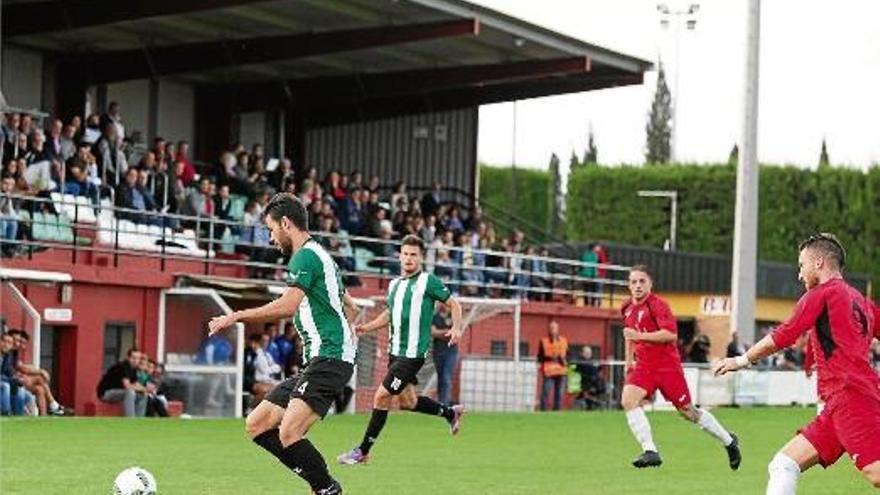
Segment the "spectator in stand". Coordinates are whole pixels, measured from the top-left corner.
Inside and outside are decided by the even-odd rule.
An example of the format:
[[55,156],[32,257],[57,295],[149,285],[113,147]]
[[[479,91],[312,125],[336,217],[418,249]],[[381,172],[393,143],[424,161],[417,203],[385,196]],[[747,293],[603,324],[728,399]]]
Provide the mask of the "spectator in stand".
[[100,116],[97,114],[91,114],[87,119],[82,133],[81,142],[93,145],[101,138],[102,134],[100,123]]
[[[45,135],[41,129],[35,129],[31,136],[31,144],[24,156],[25,161],[28,166],[32,164],[47,161],[51,162],[52,158],[47,147],[45,142],[46,140]],[[27,134],[23,133],[19,136],[27,136]]]
[[33,123],[33,118],[30,114],[26,113],[20,113],[20,124],[19,128],[22,134],[29,136],[35,129]]
[[372,218],[378,209],[385,209],[383,205],[380,201],[379,191],[369,191],[364,188],[367,198],[364,207],[366,214],[368,218]]
[[444,224],[444,228],[453,232],[456,234],[463,232],[464,230],[463,222],[461,221],[459,209],[457,206],[452,206],[449,210],[449,215]]
[[389,201],[391,206],[392,214],[396,214],[399,211],[407,212],[409,208],[409,199],[406,190],[406,183],[403,181],[398,181],[394,186]]
[[447,335],[452,326],[452,319],[448,307],[444,304],[439,304],[432,320],[431,332],[433,339],[432,355],[437,375],[437,401],[443,404],[451,405],[453,376],[459,357],[459,345],[450,346]]
[[363,174],[357,170],[353,170],[349,175],[349,182],[348,186],[350,191],[351,190],[366,189],[366,185],[363,181]]
[[89,198],[90,202],[96,206],[99,202],[99,192],[97,186],[88,180],[87,173],[79,163],[74,163],[69,168],[64,186],[63,193],[75,196],[83,196]]
[[0,182],[0,238],[3,242],[1,255],[8,257],[13,256],[17,250],[17,245],[13,243],[17,238],[18,234],[18,222],[19,214],[16,200],[10,196],[15,193],[15,180],[11,175],[4,173]]
[[315,184],[311,179],[304,179],[299,193],[297,196],[306,208],[310,207],[314,201],[318,200],[319,198],[316,193],[316,189]]
[[190,216],[207,217],[214,217],[214,202],[211,193],[211,188],[212,184],[210,179],[205,176],[200,179],[198,189],[191,190],[186,199],[185,205],[185,214]]
[[568,350],[568,343],[566,338],[560,334],[559,325],[554,319],[550,321],[548,335],[540,340],[537,359],[541,366],[541,370],[543,378],[540,411],[547,411],[548,394],[553,390],[553,410],[560,410],[562,395],[565,384],[567,365],[566,357]]
[[64,126],[62,132],[60,140],[60,153],[61,159],[65,162],[77,153],[77,145],[75,140],[76,128],[71,124],[68,125]]
[[[116,187],[115,206],[131,210],[147,211],[148,200],[138,186],[138,179],[139,173],[137,169],[133,168],[129,168],[124,175],[124,179],[120,185]],[[117,212],[117,217],[121,219],[129,220],[135,223],[150,223],[156,220],[153,218],[149,218],[142,214],[131,211]]]
[[467,219],[465,223],[465,227],[467,230],[478,231],[484,220],[482,208],[478,206],[475,206],[470,209]]
[[249,168],[248,183],[253,190],[265,190],[268,186],[264,162],[262,157],[254,157]]
[[92,154],[96,157],[96,161],[98,166],[98,174],[104,184],[115,184],[117,171],[121,176],[127,167],[124,155],[118,150],[117,136],[117,127],[114,125],[106,125],[102,130],[101,138],[92,146]]
[[526,296],[526,292],[529,285],[529,279],[528,266],[524,263],[524,259],[515,249],[516,244],[513,242],[507,242],[506,247],[506,257],[504,258],[505,268],[507,269],[506,280],[507,285],[517,287],[511,291],[513,296],[522,298]]
[[56,118],[52,120],[47,139],[46,148],[50,159],[65,162],[69,156],[64,156],[62,152],[62,138],[63,124],[61,120]]
[[320,230],[321,224],[321,219],[323,215],[323,210],[324,204],[322,198],[317,198],[311,202],[308,208],[308,221],[309,231],[316,231]]
[[3,150],[2,155],[4,161],[17,157],[18,153],[18,140],[20,117],[18,113],[10,113],[7,114],[2,126],[2,134],[3,140],[2,144]]
[[548,269],[546,260],[542,259],[549,256],[549,253],[545,247],[539,254],[534,246],[529,246],[526,252],[528,256],[532,256],[528,261],[531,268],[531,272],[530,276],[531,286],[543,290],[532,291],[531,299],[539,301],[550,301],[552,298],[552,293],[548,291],[552,289],[552,279]]
[[595,283],[595,287],[596,291],[599,295],[594,304],[601,307],[604,291],[604,285],[601,279],[605,279],[607,275],[607,269],[602,265],[606,265],[609,263],[609,259],[606,250],[601,244],[597,243],[594,247],[593,250],[596,255],[596,260],[599,265],[597,267],[596,274],[598,279]]
[[[285,363],[285,376],[293,376],[298,375],[305,366],[303,347],[303,341],[298,335],[294,335],[294,348],[288,355],[287,361]],[[293,323],[287,323],[292,329]]]
[[435,215],[431,214],[425,217],[424,225],[422,227],[419,232],[419,236],[429,245],[435,240],[437,233],[437,219]]
[[126,136],[124,124],[122,122],[119,103],[115,102],[110,102],[106,113],[101,116],[100,121],[100,127],[103,128],[109,125],[113,125],[115,128],[115,133],[120,143]]
[[20,415],[25,412],[26,396],[26,391],[16,376],[15,349],[14,336],[9,332],[4,332],[0,337],[0,412],[3,416],[12,415]]
[[348,197],[348,193],[343,184],[341,175],[338,171],[334,170],[327,175],[326,179],[325,190],[330,196],[337,206],[343,205],[345,199]]
[[342,214],[340,217],[343,228],[352,235],[359,236],[363,234],[366,221],[365,212],[363,206],[363,201],[364,195],[362,190],[354,191],[349,197],[344,197],[338,204],[342,205],[341,210]]
[[268,183],[274,190],[279,191],[285,190],[289,181],[295,176],[292,168],[292,164],[289,158],[282,158],[274,170],[270,173]]
[[128,417],[141,417],[145,415],[147,403],[146,389],[138,381],[137,370],[142,354],[139,350],[132,348],[127,352],[127,358],[110,367],[102,377],[97,387],[97,397],[104,402],[117,403],[122,402],[124,415]]
[[380,178],[375,175],[371,177],[367,186],[367,190],[371,192],[380,192],[380,184],[381,186]]
[[442,187],[440,181],[434,181],[431,190],[422,197],[421,204],[422,210],[425,215],[431,215],[436,213],[441,204],[441,195]]
[[483,267],[477,265],[474,252],[470,242],[470,235],[465,232],[458,235],[458,250],[454,251],[452,256],[453,260],[459,268],[459,277],[462,282],[460,291],[462,295],[478,295],[481,291],[483,276],[482,269],[486,263],[483,263]]
[[[217,194],[214,198],[214,210],[218,219],[225,221],[234,222],[235,220],[231,214],[231,208],[232,204],[229,187],[226,183],[217,187]],[[215,228],[215,238],[221,239],[229,226],[225,224],[218,224]]]
[[[149,212],[157,212],[158,210],[157,202],[150,186],[151,179],[152,175],[150,171],[146,169],[138,169],[138,175],[137,188],[138,190],[144,198],[145,210]],[[147,223],[159,225],[161,222],[160,217],[147,215]]]
[[452,256],[452,251],[454,235],[453,231],[444,231],[442,235],[435,240],[435,268],[434,273],[449,285],[457,278],[456,273],[456,266],[453,261]]
[[281,367],[275,362],[273,357],[268,351],[270,343],[274,345],[271,341],[270,332],[265,332],[260,335],[260,348],[256,351],[257,355],[255,361],[255,378],[258,383],[266,383],[274,385],[278,383],[281,372]]
[[580,280],[579,287],[584,293],[585,302],[589,305],[594,305],[598,299],[595,295],[597,288],[595,281],[597,274],[597,269],[596,265],[598,261],[598,256],[594,249],[594,246],[591,242],[586,248],[582,254],[580,260],[582,264],[577,276],[587,280]]
[[188,141],[182,140],[178,142],[176,155],[173,159],[177,162],[183,162],[184,166],[184,170],[181,178],[185,184],[189,184],[193,182],[197,173],[196,168],[189,156],[190,151]]
[[168,417],[168,401],[163,389],[163,377],[164,371],[160,365],[152,359],[148,359],[146,369],[147,373],[145,386],[147,397],[147,402],[146,417]]

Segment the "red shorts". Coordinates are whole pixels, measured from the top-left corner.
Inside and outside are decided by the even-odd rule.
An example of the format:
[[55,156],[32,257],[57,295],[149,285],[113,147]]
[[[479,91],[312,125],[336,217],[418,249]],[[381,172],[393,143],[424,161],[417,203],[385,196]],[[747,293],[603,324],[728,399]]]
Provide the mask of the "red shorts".
[[634,385],[645,390],[649,398],[657,389],[661,392],[665,398],[679,409],[682,409],[691,404],[691,398],[686,380],[682,368],[659,371],[651,370],[635,365],[626,378],[626,384],[630,385]]
[[847,397],[841,397],[837,407],[824,409],[821,414],[799,432],[809,441],[818,452],[821,466],[827,467],[835,463],[845,452],[850,454],[856,467],[860,470],[876,461],[880,461],[880,400],[851,392],[841,392]]

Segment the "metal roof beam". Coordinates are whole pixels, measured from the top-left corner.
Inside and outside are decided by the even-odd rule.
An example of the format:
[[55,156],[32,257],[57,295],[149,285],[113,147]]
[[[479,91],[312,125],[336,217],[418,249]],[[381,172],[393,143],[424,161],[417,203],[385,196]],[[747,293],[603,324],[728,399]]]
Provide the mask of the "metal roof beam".
[[7,4],[2,5],[2,32],[4,38],[49,32],[54,32],[100,26],[152,17],[163,16],[234,7],[268,1],[266,0],[159,0],[118,2],[118,0],[47,0],[38,2]]
[[479,23],[471,18],[450,21],[374,27],[322,32],[205,42],[100,53],[86,56],[91,72],[92,82],[107,82],[154,77],[270,62],[278,60],[288,60],[342,52],[367,49],[441,38],[479,34]]

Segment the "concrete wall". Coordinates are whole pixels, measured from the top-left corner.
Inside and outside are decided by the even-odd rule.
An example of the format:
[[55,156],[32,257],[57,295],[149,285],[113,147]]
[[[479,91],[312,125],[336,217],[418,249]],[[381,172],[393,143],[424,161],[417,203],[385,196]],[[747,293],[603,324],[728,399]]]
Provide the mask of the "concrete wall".
[[175,141],[186,140],[192,144],[195,137],[195,92],[193,86],[164,80],[159,82],[158,95],[158,122],[157,131],[159,136]]
[[8,46],[4,44],[2,50],[2,89],[8,104],[13,107],[28,109],[46,110],[43,105],[43,56],[38,52],[22,48]]
[[[148,144],[151,138],[149,126],[150,104],[150,84],[148,80],[135,80],[118,83],[108,84],[106,94],[106,105],[114,101],[119,103],[122,120],[126,130],[126,135],[130,137],[136,132],[141,133],[141,143]],[[97,109],[98,113],[103,113],[107,107]]]

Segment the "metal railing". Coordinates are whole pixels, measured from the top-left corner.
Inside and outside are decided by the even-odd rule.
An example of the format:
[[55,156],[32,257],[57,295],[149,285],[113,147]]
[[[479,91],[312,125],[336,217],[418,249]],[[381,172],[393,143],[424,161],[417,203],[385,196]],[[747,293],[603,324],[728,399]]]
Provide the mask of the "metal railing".
[[[249,225],[236,221],[116,207],[105,202],[99,205],[40,197],[11,195],[21,205],[20,210],[30,212],[19,221],[26,233],[19,239],[2,241],[17,246],[18,251],[31,259],[36,250],[48,248],[71,250],[71,263],[81,263],[78,254],[87,252],[112,255],[114,268],[120,266],[121,256],[133,256],[158,260],[160,271],[165,271],[167,260],[185,260],[202,262],[204,274],[210,274],[212,266],[239,266],[250,270],[250,274],[281,269],[285,258],[268,243],[268,235],[261,224]],[[614,264],[591,263],[574,260],[433,243],[427,246],[426,269],[440,275],[454,290],[472,295],[489,294],[496,290],[515,297],[585,300],[588,304],[610,306],[625,296],[628,267]],[[326,246],[346,276],[371,277],[386,281],[398,276],[399,262],[396,255],[401,241],[316,231],[311,234]],[[37,221],[38,213],[69,216],[69,241],[34,237],[40,227],[68,228],[55,220]],[[598,277],[580,276],[583,268],[606,274]],[[475,264],[461,263],[465,260],[473,260]]]

